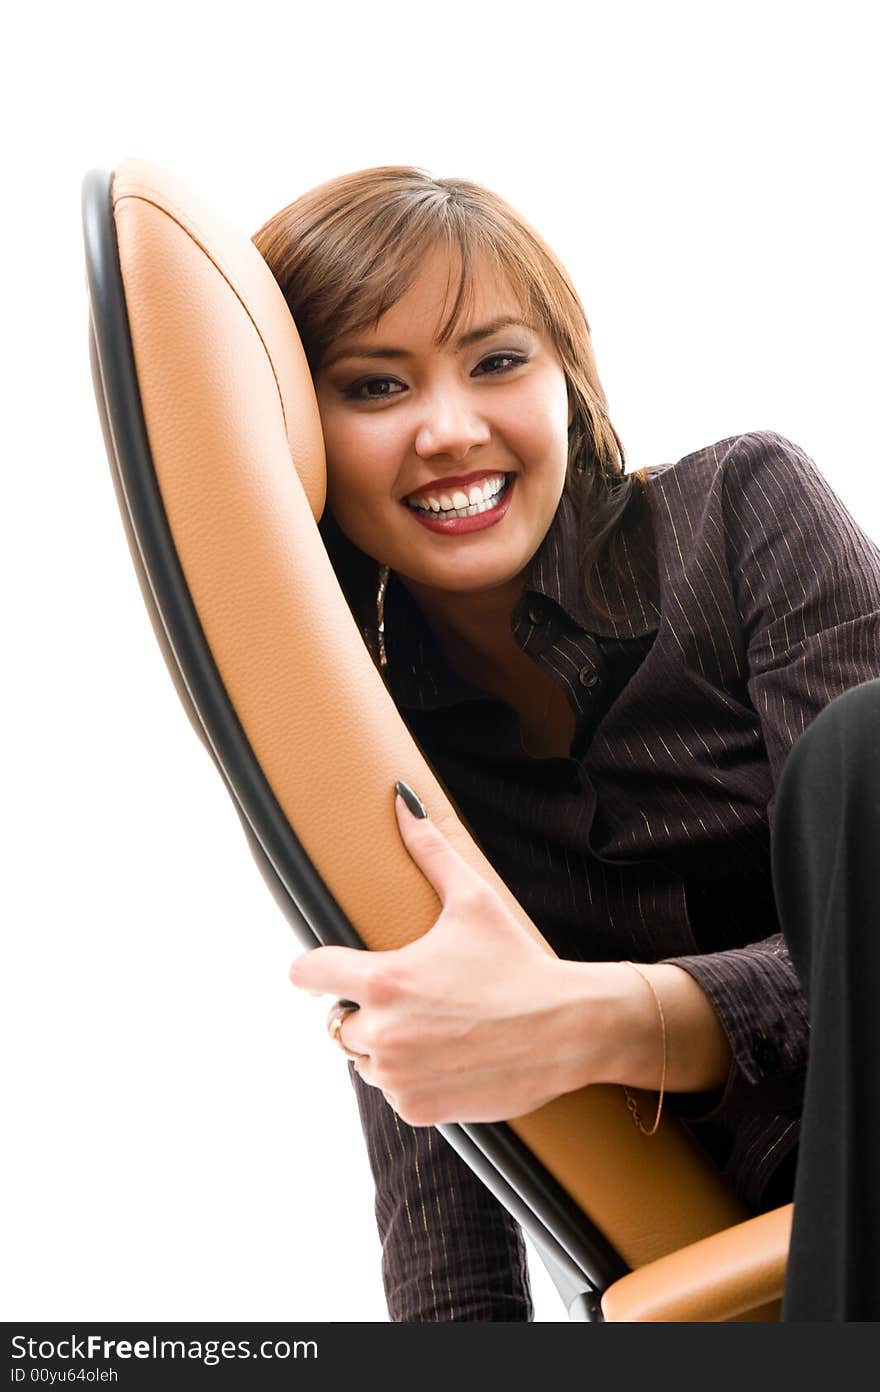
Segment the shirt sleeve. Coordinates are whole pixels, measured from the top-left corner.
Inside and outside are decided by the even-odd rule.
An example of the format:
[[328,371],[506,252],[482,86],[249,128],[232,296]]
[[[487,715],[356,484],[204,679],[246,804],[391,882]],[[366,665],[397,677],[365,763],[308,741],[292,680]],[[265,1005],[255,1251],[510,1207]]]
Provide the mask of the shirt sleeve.
[[[723,484],[723,525],[731,583],[747,654],[747,690],[760,722],[774,790],[766,808],[771,828],[781,772],[792,746],[823,707],[847,689],[880,676],[880,550],[859,527],[810,458],[798,446],[776,432],[760,431],[740,436],[726,463]],[[739,1112],[800,1112],[809,1038],[806,1003],[781,932],[753,944],[728,951],[665,959],[689,972],[703,989],[721,1022],[731,1046],[732,1060],[725,1086],[716,1094],[677,1095],[673,1106],[687,1119],[703,1121],[730,1117]]]
[[377,1088],[364,1083],[349,1060],[349,1075],[355,1090],[376,1193],[375,1213],[382,1249],[382,1278],[391,1322],[498,1321],[533,1321],[534,1313],[528,1276],[527,1254],[521,1227],[434,1127],[413,1127],[402,1121]]

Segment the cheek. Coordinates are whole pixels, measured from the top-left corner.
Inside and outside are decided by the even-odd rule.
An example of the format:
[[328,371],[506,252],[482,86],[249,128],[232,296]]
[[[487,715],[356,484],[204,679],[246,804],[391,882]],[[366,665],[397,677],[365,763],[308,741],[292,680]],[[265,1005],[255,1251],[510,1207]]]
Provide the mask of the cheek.
[[328,478],[328,493],[343,491],[349,499],[358,498],[361,504],[372,499],[380,500],[392,486],[395,478],[397,453],[392,429],[384,428],[376,421],[365,421],[350,417],[334,421],[329,419],[323,426]]
[[568,403],[564,387],[562,393],[546,386],[519,399],[513,406],[507,418],[507,430],[519,453],[527,458],[546,458],[548,452],[559,452],[567,449],[568,431]]
[[327,481],[327,500],[338,520],[347,514],[363,509],[365,487],[370,477],[369,464],[357,450],[357,441],[349,438],[349,432],[327,431],[325,435],[325,446]]
[[571,405],[564,375],[560,373],[553,383],[547,394],[546,416],[548,424],[548,429],[553,445],[563,461],[567,461],[568,452]]
[[356,422],[326,430],[325,441],[327,476],[327,504],[338,525],[355,544],[372,555],[377,535],[386,535],[388,526],[387,509],[390,505],[397,477],[396,455],[385,437],[388,432],[365,429]]

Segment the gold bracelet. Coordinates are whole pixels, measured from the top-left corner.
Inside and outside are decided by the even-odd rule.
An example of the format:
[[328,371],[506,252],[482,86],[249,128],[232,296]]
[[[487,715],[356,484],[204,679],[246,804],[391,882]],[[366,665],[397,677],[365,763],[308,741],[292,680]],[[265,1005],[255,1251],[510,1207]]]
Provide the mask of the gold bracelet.
[[637,1104],[625,1086],[623,1090],[635,1124],[642,1133],[648,1136],[655,1134],[659,1126],[665,1091],[665,1085],[667,1066],[667,1040],[665,1018],[660,998],[654,986],[642,969],[636,964],[630,961],[626,961],[621,964],[630,966],[639,974],[649,987],[655,999],[659,1013],[661,1026],[663,1055],[662,1069],[657,1110],[653,1126],[650,1130],[646,1130],[642,1124]]

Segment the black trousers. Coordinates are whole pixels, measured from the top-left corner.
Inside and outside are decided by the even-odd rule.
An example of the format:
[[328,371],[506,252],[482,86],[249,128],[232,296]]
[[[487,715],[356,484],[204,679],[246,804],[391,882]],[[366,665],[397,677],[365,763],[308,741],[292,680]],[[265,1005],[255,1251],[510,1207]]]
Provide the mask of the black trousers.
[[782,1321],[880,1321],[880,680],[873,680],[845,692],[825,707],[793,746],[781,775],[771,832],[773,882],[782,929],[806,996],[811,1025],[801,1136],[795,1180],[793,1226]]

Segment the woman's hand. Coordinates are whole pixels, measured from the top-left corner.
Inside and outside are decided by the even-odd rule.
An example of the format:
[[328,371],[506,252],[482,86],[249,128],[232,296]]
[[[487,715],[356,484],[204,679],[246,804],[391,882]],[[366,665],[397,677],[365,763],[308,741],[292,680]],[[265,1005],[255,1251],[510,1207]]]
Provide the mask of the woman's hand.
[[460,856],[429,818],[416,818],[397,794],[394,805],[404,845],[443,903],[442,912],[427,934],[401,948],[387,951],[368,951],[332,945],[315,948],[296,959],[289,974],[294,985],[318,994],[326,992],[359,1004],[360,1009],[347,1015],[342,1029],[346,1048],[367,1056],[353,1063],[363,1081],[378,1088],[403,1121],[418,1127],[456,1121],[487,1122],[522,1116],[580,1083],[572,1071],[571,1041],[566,1041],[564,1003],[571,1003],[571,984],[563,963],[528,935],[494,890]]

